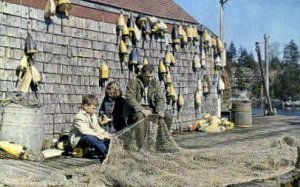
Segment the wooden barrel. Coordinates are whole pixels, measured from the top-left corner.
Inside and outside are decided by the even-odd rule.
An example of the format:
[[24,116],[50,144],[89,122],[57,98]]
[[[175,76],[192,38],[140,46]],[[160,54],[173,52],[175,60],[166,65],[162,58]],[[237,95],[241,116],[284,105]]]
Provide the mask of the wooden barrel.
[[33,108],[25,107],[21,105],[14,104],[10,104],[2,108],[2,119],[0,123],[0,140],[14,142],[26,146],[30,150],[36,153],[41,151],[42,145],[44,138],[44,124],[43,113],[42,108]]
[[251,127],[252,125],[252,119],[251,102],[249,101],[233,101],[232,106],[232,117],[234,122],[237,127]]

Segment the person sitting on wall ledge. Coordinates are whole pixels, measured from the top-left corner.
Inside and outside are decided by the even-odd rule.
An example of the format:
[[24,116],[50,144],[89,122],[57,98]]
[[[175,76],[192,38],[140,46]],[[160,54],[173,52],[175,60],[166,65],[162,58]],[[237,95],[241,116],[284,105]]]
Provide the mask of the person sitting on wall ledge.
[[[73,122],[71,133],[70,141],[72,148],[79,147],[83,150],[88,147],[94,149],[96,154],[102,162],[104,160],[108,151],[109,141],[110,143],[111,134],[106,131],[100,127],[98,119],[96,113],[98,105],[98,99],[93,95],[84,95],[82,101],[82,108],[77,114]],[[106,124],[110,121],[102,121],[102,124]],[[83,151],[83,156],[85,156],[85,151]]]

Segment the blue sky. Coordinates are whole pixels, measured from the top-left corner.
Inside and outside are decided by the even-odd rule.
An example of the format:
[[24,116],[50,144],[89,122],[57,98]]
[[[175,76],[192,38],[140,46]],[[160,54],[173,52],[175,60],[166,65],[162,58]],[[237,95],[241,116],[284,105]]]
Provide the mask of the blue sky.
[[[225,41],[229,44],[232,40],[237,48],[241,45],[255,54],[255,41],[263,41],[263,35],[266,34],[270,36],[269,43],[279,43],[281,52],[283,48],[292,38],[297,44],[299,50],[300,44],[300,0],[229,0],[225,5]],[[201,23],[208,27],[212,31],[219,35],[219,0],[175,0],[176,3],[180,5],[183,9]]]

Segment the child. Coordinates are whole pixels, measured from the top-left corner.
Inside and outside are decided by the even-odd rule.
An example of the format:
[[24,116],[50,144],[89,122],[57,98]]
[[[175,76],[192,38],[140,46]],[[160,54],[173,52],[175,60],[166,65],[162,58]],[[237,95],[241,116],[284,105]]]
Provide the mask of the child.
[[[71,136],[70,141],[73,148],[78,146],[82,148],[87,147],[94,148],[96,153],[100,158],[100,159],[104,159],[107,153],[108,149],[109,140],[111,135],[99,126],[98,117],[97,119],[96,110],[98,106],[98,99],[93,95],[85,95],[82,100],[82,108],[77,114],[74,120],[71,132]],[[103,124],[108,123],[104,121]]]
[[[125,121],[123,115],[123,106],[125,101],[123,97],[122,98],[122,93],[120,88],[117,82],[113,81],[110,81],[106,87],[105,92],[105,96],[103,100],[99,111],[99,115],[101,116],[104,121],[108,119],[109,119],[113,120],[107,125],[108,127],[108,132],[113,133],[117,132],[121,130],[125,127],[126,127]],[[104,125],[104,122],[100,122],[101,125]]]

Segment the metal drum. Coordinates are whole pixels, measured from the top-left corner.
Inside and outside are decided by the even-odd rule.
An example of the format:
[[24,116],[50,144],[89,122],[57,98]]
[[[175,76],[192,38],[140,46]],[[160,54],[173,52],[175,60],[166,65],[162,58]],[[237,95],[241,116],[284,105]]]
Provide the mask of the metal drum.
[[21,105],[14,104],[10,104],[2,108],[2,120],[0,117],[0,141],[8,141],[24,145],[30,150],[34,152],[40,152],[41,150],[44,139],[44,124],[43,113],[42,108],[33,108],[25,107]]
[[252,115],[251,102],[249,101],[233,101],[232,106],[232,117],[234,122],[237,127],[251,127],[252,125]]

